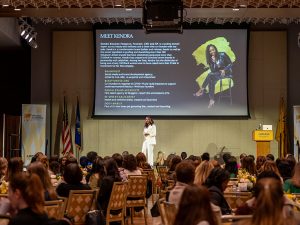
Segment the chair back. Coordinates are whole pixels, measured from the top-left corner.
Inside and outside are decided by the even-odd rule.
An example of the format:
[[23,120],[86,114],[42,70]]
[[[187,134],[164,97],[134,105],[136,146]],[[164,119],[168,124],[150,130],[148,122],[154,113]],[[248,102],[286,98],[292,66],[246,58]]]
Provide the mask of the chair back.
[[156,193],[156,179],[154,171],[154,169],[145,169],[142,171],[142,175],[147,175],[148,181],[150,181],[152,184],[152,191],[151,189],[152,195],[152,204],[154,204],[154,193]]
[[74,225],[84,225],[85,223],[85,219],[87,212],[91,209],[93,201],[95,197],[96,191],[94,190],[71,190],[69,194],[66,211],[67,215],[74,218]]
[[167,175],[168,171],[168,168],[165,166],[157,166],[157,170],[160,177],[162,181],[167,181],[168,179],[168,173]]
[[243,220],[248,220],[252,219],[252,215],[223,215],[221,218],[222,225],[230,225],[237,224],[238,221]]
[[159,199],[158,204],[161,217],[162,221],[164,225],[172,225],[176,216],[177,210],[175,204],[165,201],[165,199],[161,198],[163,199]]
[[[121,182],[114,182],[107,210],[106,217],[106,224],[109,224],[109,222],[117,221],[121,221],[123,225],[124,223],[125,209],[126,203],[126,199],[128,190],[128,186],[127,183]],[[116,212],[120,211],[120,213],[118,214],[112,213],[113,211]]]
[[7,215],[0,215],[0,225],[8,225],[10,221],[11,217]]
[[250,192],[224,192],[224,196],[227,202],[232,209],[236,208],[246,203],[246,201],[252,198],[252,193]]
[[132,175],[128,176],[128,192],[127,199],[128,197],[139,198],[144,198],[146,197],[147,185],[147,175]]
[[64,218],[63,217],[64,210],[63,208],[63,204],[64,204],[63,200],[54,200],[52,201],[45,201],[44,208],[45,211],[49,218],[60,219]]

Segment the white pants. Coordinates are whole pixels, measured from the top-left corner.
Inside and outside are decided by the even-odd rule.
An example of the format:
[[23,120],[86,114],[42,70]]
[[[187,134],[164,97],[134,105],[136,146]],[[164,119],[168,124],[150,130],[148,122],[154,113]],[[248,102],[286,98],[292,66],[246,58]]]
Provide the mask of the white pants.
[[152,166],[153,166],[153,153],[154,145],[149,143],[148,139],[147,141],[146,139],[143,143],[142,150],[143,153],[145,154],[149,164]]

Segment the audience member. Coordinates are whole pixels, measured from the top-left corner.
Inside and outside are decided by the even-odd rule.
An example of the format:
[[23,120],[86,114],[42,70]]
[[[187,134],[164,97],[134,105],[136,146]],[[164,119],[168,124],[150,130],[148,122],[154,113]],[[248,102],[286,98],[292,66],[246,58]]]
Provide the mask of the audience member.
[[181,159],[184,160],[187,158],[187,154],[184,150],[182,153],[181,151]]
[[104,161],[99,157],[97,157],[94,161],[92,168],[90,172],[89,183],[89,187],[90,185],[91,189],[94,189],[101,186],[101,181],[105,175],[105,168]]
[[256,166],[257,174],[261,173],[262,167],[266,160],[266,157],[264,156],[258,156],[256,162]]
[[236,178],[238,173],[238,168],[236,158],[233,156],[231,156],[228,160],[226,164],[225,165],[225,171],[226,169],[229,173],[230,174],[230,178]]
[[275,159],[274,155],[272,154],[267,154],[266,156],[266,160],[274,161]]
[[249,174],[254,175],[258,174],[257,173],[256,168],[253,158],[254,157],[249,156],[245,156],[247,157],[244,157],[242,161],[241,168],[246,170]]
[[176,156],[173,157],[171,161],[169,170],[168,171],[167,176],[169,180],[175,180],[176,178],[175,173],[175,169],[178,164],[182,161],[181,158],[182,157],[180,157],[176,155]]
[[157,157],[154,163],[155,166],[166,166],[166,161],[164,157],[165,157],[163,152],[161,151],[160,150],[157,154]]
[[214,167],[212,163],[209,161],[205,160],[201,162],[199,166],[198,165],[195,171],[195,176],[194,183],[199,186],[204,184],[211,171]]
[[207,161],[211,160],[210,159],[210,154],[207,152],[203,153],[201,156],[201,160],[204,161],[206,160]]
[[149,163],[148,164],[147,159],[144,153],[140,152],[136,155],[137,165],[137,166],[140,170],[141,168],[141,171],[145,169],[151,169],[151,167]]
[[137,164],[136,157],[132,154],[127,154],[129,155],[125,155],[123,159],[123,163],[124,173],[126,177],[127,180],[128,178],[128,176],[131,175],[141,175],[141,170],[138,169]]
[[11,177],[12,177],[17,174],[23,172],[23,160],[19,157],[15,157],[11,158],[8,162],[8,178],[11,179]]
[[126,179],[126,174],[124,173],[123,162],[123,156],[121,154],[117,153],[116,153],[112,155],[112,158],[116,161],[119,173],[122,179],[122,181],[126,181],[127,177]]
[[290,193],[300,193],[300,162],[298,162],[295,167],[294,172],[294,174],[291,179],[287,179],[284,183],[284,184],[283,188],[285,192]]
[[217,225],[218,223],[216,216],[211,207],[209,197],[209,193],[206,187],[200,186],[187,186],[184,190],[181,198],[176,216],[173,225]]

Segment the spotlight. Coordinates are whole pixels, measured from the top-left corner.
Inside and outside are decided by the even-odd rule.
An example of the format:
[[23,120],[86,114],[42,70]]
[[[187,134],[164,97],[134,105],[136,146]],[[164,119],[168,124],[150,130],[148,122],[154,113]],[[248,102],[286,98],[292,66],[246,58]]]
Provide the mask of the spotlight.
[[21,37],[25,39],[30,46],[34,48],[37,48],[38,46],[36,41],[37,33],[34,28],[28,22],[22,18],[20,18],[19,21],[19,30]]

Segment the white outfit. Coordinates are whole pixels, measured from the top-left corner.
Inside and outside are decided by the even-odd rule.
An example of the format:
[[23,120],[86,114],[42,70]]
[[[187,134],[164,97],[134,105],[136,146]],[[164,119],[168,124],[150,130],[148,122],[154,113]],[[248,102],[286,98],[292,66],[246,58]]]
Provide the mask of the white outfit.
[[[154,145],[156,145],[156,127],[153,123],[153,125],[149,125],[146,129],[146,127],[144,127],[144,133],[143,131],[144,136],[144,140],[142,148],[142,152],[146,155],[148,162],[152,167],[153,165],[153,153]],[[149,134],[150,135],[145,135],[145,134]]]

